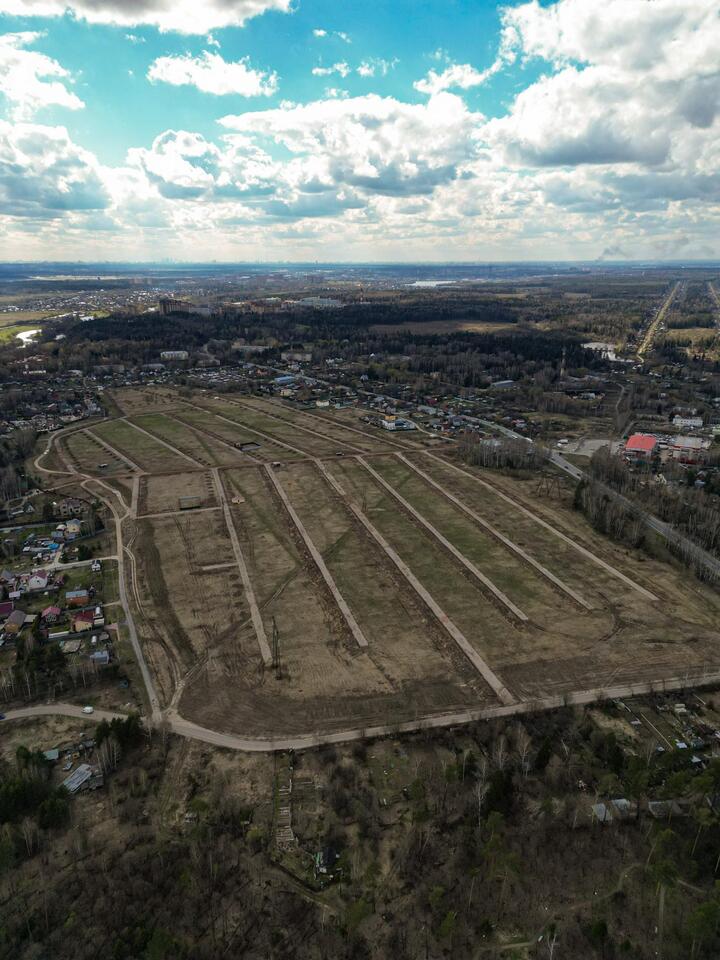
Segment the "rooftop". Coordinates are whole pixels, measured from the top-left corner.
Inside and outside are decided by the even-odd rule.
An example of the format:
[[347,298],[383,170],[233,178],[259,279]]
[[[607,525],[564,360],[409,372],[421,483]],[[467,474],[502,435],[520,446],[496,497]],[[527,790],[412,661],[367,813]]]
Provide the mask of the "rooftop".
[[656,446],[658,442],[657,438],[653,435],[637,433],[632,435],[628,440],[625,446],[625,450],[644,452],[651,452]]

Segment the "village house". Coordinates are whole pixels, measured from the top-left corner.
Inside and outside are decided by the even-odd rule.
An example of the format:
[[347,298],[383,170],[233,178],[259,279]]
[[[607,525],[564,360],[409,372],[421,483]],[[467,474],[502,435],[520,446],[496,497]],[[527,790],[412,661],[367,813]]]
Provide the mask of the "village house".
[[82,524],[80,520],[76,519],[71,519],[66,522],[65,537],[65,541],[73,540],[80,536],[82,531]]
[[89,599],[89,595],[87,590],[82,589],[80,590],[72,590],[66,592],[65,597],[67,605],[71,607],[84,607],[88,605]]
[[61,609],[56,606],[47,606],[41,613],[41,619],[47,624],[56,623],[61,615]]
[[26,615],[24,611],[18,610],[14,610],[7,619],[4,625],[4,632],[10,636],[14,636],[18,635],[25,625],[26,619]]
[[75,498],[67,498],[59,502],[53,503],[53,509],[55,516],[64,519],[80,516],[87,510],[87,504],[82,500]]
[[94,612],[91,610],[83,610],[72,615],[71,623],[73,632],[78,633],[88,631],[92,629],[94,625]]
[[47,589],[48,586],[49,576],[48,572],[44,570],[33,571],[27,581],[27,590],[30,592],[41,592]]

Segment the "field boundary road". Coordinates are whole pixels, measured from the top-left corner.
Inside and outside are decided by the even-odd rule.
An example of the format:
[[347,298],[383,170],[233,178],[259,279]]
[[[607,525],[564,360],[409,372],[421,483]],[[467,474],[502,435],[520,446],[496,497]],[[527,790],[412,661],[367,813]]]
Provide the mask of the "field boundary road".
[[[159,701],[152,677],[140,643],[135,623],[127,596],[124,554],[126,549],[123,543],[122,524],[131,514],[120,492],[108,486],[102,480],[79,472],[61,456],[68,469],[65,473],[76,479],[87,490],[87,484],[93,483],[114,494],[123,506],[125,512],[121,517],[111,500],[98,493],[95,494],[109,509],[114,519],[116,535],[116,552],[118,567],[118,584],[121,603],[132,648],[140,670],[151,714],[151,722],[158,723],[162,716]],[[45,449],[34,458],[34,466],[39,472],[49,475],[57,475],[64,472],[47,469],[41,465],[42,459],[49,453],[60,433],[53,433],[48,438]]]
[[[571,538],[516,500],[474,473],[459,467],[451,462],[428,451],[424,454],[449,468],[470,478],[491,491],[518,511],[543,527],[597,565],[601,567],[626,584],[634,589],[653,602],[657,602],[658,598],[648,590]],[[580,470],[566,461],[568,467],[584,476]]]
[[139,474],[144,474],[145,472],[141,467],[124,454],[123,454],[89,428],[86,428],[83,432],[118,460],[120,460],[129,465],[131,469]]
[[130,418],[125,417],[120,419],[136,430],[172,452],[190,462],[195,467],[206,469],[208,465],[202,463],[173,445],[144,428],[133,422]]
[[368,647],[368,642],[347,603],[338,588],[319,551],[312,540],[291,502],[279,479],[270,464],[265,464],[265,470],[276,492],[280,498],[295,527],[332,596],[352,635],[359,646],[363,648]]
[[[173,708],[168,709],[158,723],[174,734],[230,750],[254,753],[264,753],[311,749],[327,744],[338,744],[361,739],[382,737],[457,726],[484,720],[544,712],[570,706],[582,706],[607,700],[622,699],[720,685],[720,671],[692,678],[688,676],[573,692],[546,698],[473,708],[456,712],[437,714],[392,724],[371,725],[330,732],[317,732],[293,736],[248,737],[208,729],[185,719]],[[54,703],[9,710],[3,722],[56,715],[72,717],[94,722],[117,717],[124,718],[126,714],[97,710],[91,715],[83,714],[82,707],[64,703]]]
[[403,454],[398,453],[397,457],[425,481],[440,492],[444,497],[456,506],[485,530],[496,540],[531,566],[560,590],[569,596],[582,607],[588,610],[593,610],[592,605],[543,565],[532,557],[521,547],[508,538],[432,477],[423,471]]
[[239,540],[218,468],[214,467],[211,471],[217,497],[222,508],[227,529],[250,609],[251,617],[263,663],[267,666],[272,663],[272,657],[259,607],[246,562],[240,544]]
[[440,624],[472,665],[485,680],[501,701],[506,704],[515,703],[516,699],[500,679],[430,594],[372,523],[357,504],[350,498],[322,461],[317,460],[317,466],[330,485],[400,572]]
[[365,461],[360,457],[356,457],[359,463],[409,514],[413,518],[437,540],[447,552],[475,577],[482,586],[491,593],[494,598],[520,621],[526,622],[528,617],[518,606],[469,560],[432,524],[403,497],[399,492]]

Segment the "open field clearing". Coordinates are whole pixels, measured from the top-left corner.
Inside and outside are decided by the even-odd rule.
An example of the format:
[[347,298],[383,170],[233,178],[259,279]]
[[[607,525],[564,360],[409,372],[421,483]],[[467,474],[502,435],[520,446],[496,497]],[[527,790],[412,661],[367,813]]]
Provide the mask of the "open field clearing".
[[[628,552],[613,546],[609,540],[598,535],[573,512],[564,510],[561,517],[546,513],[554,503],[547,499],[525,503],[525,496],[533,496],[532,481],[516,488],[510,479],[488,471],[484,473],[460,464],[458,469],[449,461],[432,457],[416,457],[412,462],[470,507],[501,533],[542,561],[543,565],[576,590],[595,607],[603,607],[611,596],[616,604],[627,594],[632,605],[642,593],[596,562],[599,558],[646,590],[652,592],[654,585],[648,579],[647,560],[628,566]],[[574,545],[584,547],[592,556],[579,552]],[[539,524],[538,518],[545,519],[549,527]],[[563,533],[568,539],[562,539],[557,533]]]
[[34,324],[52,317],[57,316],[57,311],[29,310],[19,310],[6,313],[0,313],[0,328],[4,328],[15,325]]
[[139,516],[149,515],[180,511],[180,499],[187,497],[198,498],[200,508],[214,507],[218,506],[212,483],[212,479],[209,471],[204,473],[198,471],[159,477],[145,476],[140,479],[138,510]]
[[416,599],[378,548],[353,519],[352,515],[337,497],[329,496],[327,483],[313,464],[302,464],[278,472],[281,480],[314,543],[323,555],[338,587],[356,616],[368,640],[370,657],[377,662],[385,675],[398,688],[409,680],[415,682],[445,673],[451,668],[470,674],[469,668],[426,609]]
[[[155,668],[162,693],[168,701],[181,677],[203,660],[224,661],[235,656],[237,627],[247,618],[239,576],[231,567],[232,555],[229,540],[219,511],[199,514],[185,514],[172,517],[139,520],[133,548],[136,559],[136,580],[143,636]],[[229,567],[219,572],[204,572],[204,566],[227,563]]]
[[[58,442],[62,444],[65,452],[77,469],[84,471],[89,471],[99,475],[131,472],[133,468],[127,461],[113,454],[93,437],[90,431],[78,430],[61,438]],[[107,464],[106,468],[100,468],[100,464]]]
[[483,657],[499,652],[511,642],[508,635],[524,629],[517,617],[501,604],[480,584],[471,576],[421,527],[401,511],[390,495],[386,493],[356,460],[344,460],[331,465],[331,472],[350,496],[356,501],[373,524],[403,559],[447,615]]
[[235,404],[223,403],[202,397],[202,404],[188,404],[181,414],[182,419],[189,423],[207,424],[210,430],[221,436],[227,436],[230,442],[258,444],[261,449],[249,451],[253,458],[264,460],[295,460],[310,455],[290,438],[285,439],[276,431],[264,430],[250,422],[252,416]]
[[153,413],[134,417],[129,421],[143,428],[158,438],[181,450],[199,463],[210,466],[222,466],[240,464],[245,459],[240,451],[218,442],[200,428],[196,430],[184,424],[170,415]]
[[247,406],[251,406],[283,421],[301,431],[300,437],[306,432],[324,437],[340,445],[336,448],[353,453],[373,453],[384,452],[392,448],[386,441],[380,430],[376,429],[374,435],[362,434],[358,431],[348,429],[343,423],[333,419],[331,413],[323,418],[311,416],[312,411],[301,410],[279,402],[266,401],[256,397],[249,397],[241,402]]
[[264,409],[257,409],[243,401],[222,401],[210,400],[206,403],[211,410],[238,422],[250,431],[255,431],[275,439],[289,448],[293,448],[298,456],[332,456],[342,448],[324,436],[320,430],[315,434],[300,431],[290,423],[275,417],[271,407],[265,415]]
[[427,484],[406,465],[394,457],[374,460],[372,468],[436,528],[440,530],[455,547],[481,570],[490,572],[497,587],[518,604],[531,620],[543,623],[553,610],[560,608],[579,609],[565,596],[559,596],[548,581],[541,577],[484,530],[470,523],[460,509]]
[[[260,670],[257,653],[250,657],[249,667],[232,670],[227,683],[213,682],[202,668],[186,686],[179,706],[185,716],[226,729],[264,729],[278,722],[280,712],[284,729],[337,728],[346,722],[369,723],[372,719],[414,715],[469,703],[488,695],[480,683],[464,673],[459,676],[442,654],[434,649],[432,637],[413,641],[414,628],[403,623],[398,639],[384,640],[378,652],[361,651],[348,634],[347,627],[313,564],[305,552],[261,470],[226,471],[222,477],[228,498],[242,497],[243,503],[233,506],[233,518],[269,637],[275,621],[279,638],[281,680],[272,669]],[[374,579],[382,581],[367,546],[348,532],[348,522],[339,510],[335,516],[339,541],[326,553],[342,590],[356,558],[362,558],[362,577],[349,600],[369,613],[362,621],[375,642],[382,632],[382,623],[373,621],[360,585],[372,587]],[[412,627],[422,629],[423,612],[400,603],[384,629],[390,634],[399,619],[409,620]],[[316,478],[304,473],[290,482],[291,467],[280,472],[283,481],[293,485]],[[385,583],[386,598],[379,601],[387,609],[394,601],[392,583]],[[319,539],[319,527],[312,527],[321,549],[328,543]],[[416,660],[428,666],[422,671]]]
[[558,497],[538,497],[536,482],[465,466],[421,434],[387,434],[360,421],[360,408],[313,412],[257,397],[180,396],[169,391],[138,390],[116,396],[118,405],[130,418],[100,422],[64,438],[62,448],[81,472],[107,475],[124,498],[127,585],[142,643],[155,674],[161,702],[187,720],[215,730],[247,735],[299,734],[401,722],[481,705],[495,706],[636,682],[695,676],[718,669],[720,598],[680,569],[615,544],[592,529],[571,507],[569,487]]
[[[551,657],[549,648],[543,654],[542,660],[534,665],[533,690],[545,683],[553,687],[561,678],[547,675],[562,662],[561,650],[568,654],[568,675],[561,676],[564,683],[574,683],[576,688],[588,685],[590,678],[604,686],[609,675],[615,681],[666,675],[672,661],[680,672],[699,671],[716,662],[717,620],[720,604],[716,594],[679,569],[651,559],[639,552],[620,548],[594,531],[578,514],[552,499],[535,500],[532,481],[517,481],[492,472],[463,469],[492,484],[496,491],[430,457],[416,457],[423,470],[447,483],[447,488],[491,521],[493,525],[533,554],[593,603],[607,622],[599,644],[593,644],[586,628],[592,617],[583,616],[583,628],[556,645],[556,655]],[[587,549],[594,556],[651,591],[659,598],[655,602],[582,554],[505,501],[499,494],[505,494]],[[508,683],[529,683],[528,669],[519,665],[503,672]],[[558,632],[557,618],[551,617],[552,632]],[[525,658],[518,651],[518,662]],[[582,674],[583,662],[588,673]]]
[[[476,321],[442,320],[430,321],[408,321],[396,324],[378,324],[370,326],[370,331],[386,335],[394,333],[427,334],[447,334],[459,332],[480,333],[498,333],[513,329],[517,325],[513,323],[499,323]],[[506,294],[498,295],[498,299],[526,299],[528,294]]]
[[21,334],[38,328],[32,323],[19,324],[15,322],[4,326],[0,326],[0,343],[8,343],[16,338]]
[[148,435],[137,430],[128,422],[119,420],[97,424],[93,429],[97,436],[139,465],[144,470],[149,472],[166,473],[186,471],[190,465],[186,459],[174,453]]
[[[240,454],[238,463],[244,465],[259,462],[280,460],[288,456],[289,452],[277,444],[268,441],[243,429],[240,423],[225,417],[197,407],[186,404],[172,415],[176,420],[187,425],[190,429],[202,432],[206,437],[210,437],[220,446],[229,445]],[[245,452],[239,451],[236,444],[250,444],[258,448]]]
[[123,416],[132,416],[138,414],[144,414],[152,412],[164,412],[173,411],[181,406],[181,402],[176,391],[172,391],[162,387],[155,387],[151,388],[129,388],[112,392],[112,398],[122,412]]

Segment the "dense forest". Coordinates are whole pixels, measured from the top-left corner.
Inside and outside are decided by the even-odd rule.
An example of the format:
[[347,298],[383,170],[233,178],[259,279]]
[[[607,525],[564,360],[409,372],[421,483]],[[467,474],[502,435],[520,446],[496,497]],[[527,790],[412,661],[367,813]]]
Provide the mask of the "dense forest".
[[[720,830],[714,804],[720,785],[718,760],[699,775],[681,752],[658,753],[653,742],[640,749],[596,721],[597,713],[567,709],[533,719],[532,736],[522,723],[499,721],[466,728],[256,760],[251,777],[269,784],[289,762],[298,778],[319,783],[320,807],[295,812],[294,827],[301,847],[321,851],[332,868],[327,879],[297,874],[298,853],[283,852],[274,844],[273,809],[248,791],[246,767],[222,753],[189,752],[170,737],[143,738],[136,723],[97,729],[98,750],[108,781],[104,792],[68,803],[61,792],[49,792],[45,762],[21,752],[0,766],[0,797],[32,796],[32,807],[21,822],[13,805],[0,807],[9,827],[3,835],[0,949],[2,960],[113,958],[119,960],[196,960],[221,957],[375,960],[436,957],[620,958],[682,960],[717,957],[720,908],[716,887]],[[633,807],[626,820],[609,825],[592,822],[591,804],[611,796],[626,796]],[[684,812],[656,821],[644,808],[648,797],[680,800]],[[378,782],[383,767],[405,771],[389,798]],[[181,800],[180,817],[170,815],[168,789]],[[613,725],[614,707],[607,708],[607,725]]]

